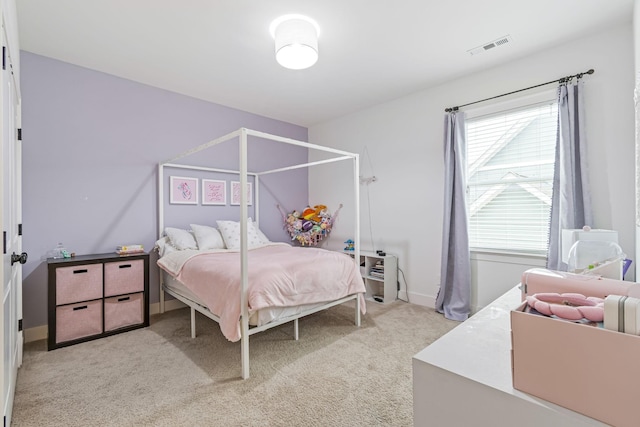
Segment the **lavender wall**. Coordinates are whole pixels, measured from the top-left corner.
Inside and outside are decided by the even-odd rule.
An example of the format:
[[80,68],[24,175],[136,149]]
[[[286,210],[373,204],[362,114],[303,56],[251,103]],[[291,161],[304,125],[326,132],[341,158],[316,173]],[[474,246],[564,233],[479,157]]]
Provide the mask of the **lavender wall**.
[[[25,328],[47,324],[47,294],[46,253],[61,241],[69,251],[81,254],[113,252],[118,244],[143,243],[148,250],[152,248],[157,236],[157,164],[186,150],[243,127],[306,141],[307,129],[137,83],[26,52],[21,52],[23,151],[23,248],[29,255],[29,262],[24,266],[23,297],[23,315]],[[265,177],[260,188],[261,227],[271,240],[287,241],[276,202],[290,210],[308,203],[308,174],[304,169]],[[249,168],[271,169],[307,161],[307,149],[256,139],[250,143]],[[237,219],[239,207],[195,206],[173,205],[168,208],[168,225],[187,227],[189,223],[214,224],[216,219]],[[237,150],[234,143],[226,143],[222,147],[202,153],[190,160],[217,167],[237,168]],[[230,181],[238,178],[175,170],[167,173],[182,176],[208,177]],[[152,255],[151,282],[151,302],[158,302],[157,271]]]

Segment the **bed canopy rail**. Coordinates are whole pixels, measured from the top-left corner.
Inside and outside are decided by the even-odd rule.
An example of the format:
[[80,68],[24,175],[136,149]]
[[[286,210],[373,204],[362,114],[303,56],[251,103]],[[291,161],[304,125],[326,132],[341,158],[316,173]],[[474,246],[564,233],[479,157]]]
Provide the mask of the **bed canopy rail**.
[[[158,238],[162,237],[164,230],[164,171],[165,167],[219,172],[239,175],[240,189],[247,188],[248,176],[253,176],[255,180],[255,195],[256,201],[254,209],[257,221],[259,217],[258,189],[259,177],[263,175],[346,160],[351,160],[353,168],[354,212],[354,239],[355,243],[354,256],[355,267],[359,268],[360,245],[359,172],[359,158],[358,154],[267,133],[244,128],[237,130],[186,151],[170,159],[159,163],[158,168]],[[337,155],[337,157],[270,170],[258,172],[254,171],[248,171],[248,140],[250,136],[320,151]],[[248,298],[248,241],[247,237],[248,199],[246,191],[240,191],[240,250],[241,284],[241,345],[242,375],[243,379],[249,378],[249,337],[251,333],[249,327]],[[235,138],[239,140],[239,169],[235,170],[212,168],[182,164],[175,162]],[[160,313],[164,312],[164,291],[161,279],[160,284]],[[356,325],[360,326],[360,300],[356,296]],[[295,328],[297,336],[297,319],[295,319]]]

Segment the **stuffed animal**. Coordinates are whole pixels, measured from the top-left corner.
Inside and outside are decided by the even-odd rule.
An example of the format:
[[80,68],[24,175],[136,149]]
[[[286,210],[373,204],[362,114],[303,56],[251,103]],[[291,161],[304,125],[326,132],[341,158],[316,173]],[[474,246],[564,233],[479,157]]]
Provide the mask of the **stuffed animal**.
[[316,212],[311,207],[307,206],[303,211],[302,216],[304,219],[309,220],[313,218],[315,216]]
[[320,222],[322,217],[322,213],[327,214],[327,207],[324,205],[315,205],[314,208],[314,214],[312,218],[311,219],[316,222]]

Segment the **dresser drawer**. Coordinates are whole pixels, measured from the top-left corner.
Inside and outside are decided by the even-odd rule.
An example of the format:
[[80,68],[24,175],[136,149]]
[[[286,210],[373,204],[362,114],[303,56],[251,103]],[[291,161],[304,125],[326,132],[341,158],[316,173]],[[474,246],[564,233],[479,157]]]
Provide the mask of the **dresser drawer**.
[[126,261],[105,263],[105,296],[109,296],[140,292],[144,291],[144,260],[132,260]]
[[56,305],[60,305],[102,298],[103,272],[102,264],[88,264],[69,267],[56,268]]
[[96,300],[94,301],[87,301],[80,303],[56,307],[56,343],[60,343],[103,333],[102,324],[102,300]]
[[144,292],[134,294],[124,295],[104,299],[105,331],[110,331],[128,326],[143,324],[144,320]]

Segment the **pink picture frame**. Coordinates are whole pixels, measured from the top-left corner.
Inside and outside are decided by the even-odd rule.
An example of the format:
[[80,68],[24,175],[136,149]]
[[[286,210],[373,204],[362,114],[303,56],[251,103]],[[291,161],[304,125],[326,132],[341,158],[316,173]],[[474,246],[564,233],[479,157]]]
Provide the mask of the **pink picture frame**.
[[202,205],[227,205],[227,200],[226,181],[222,180],[218,180],[202,179]]
[[170,176],[170,193],[169,200],[170,204],[198,204],[198,178],[174,176]]
[[[236,181],[231,181],[231,205],[240,205],[240,182]],[[252,183],[248,182],[247,185],[247,195],[248,205],[252,205]]]

